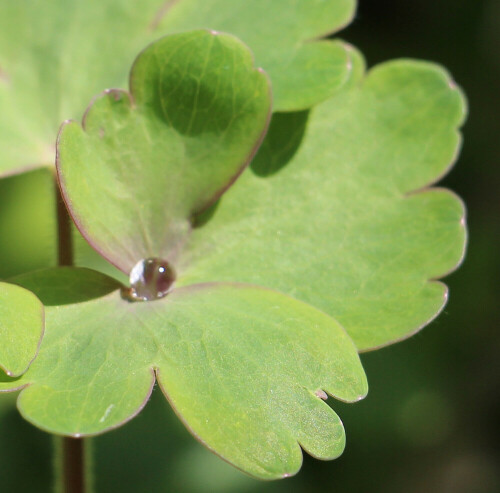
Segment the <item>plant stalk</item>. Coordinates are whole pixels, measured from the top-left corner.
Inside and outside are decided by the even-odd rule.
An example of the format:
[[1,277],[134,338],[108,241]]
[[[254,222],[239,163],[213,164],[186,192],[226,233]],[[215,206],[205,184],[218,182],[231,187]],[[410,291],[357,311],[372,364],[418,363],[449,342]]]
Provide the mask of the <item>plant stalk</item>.
[[54,451],[55,493],[91,493],[91,480],[92,478],[90,469],[91,461],[91,444],[90,439],[75,438],[54,436]]
[[[91,493],[90,450],[88,439],[67,437],[55,437],[55,475],[56,485],[55,489],[57,493]],[[55,186],[58,238],[58,266],[73,266],[74,260],[71,221],[56,179]]]
[[74,262],[73,253],[73,246],[71,224],[72,222],[61,194],[60,189],[56,181],[55,187],[56,191],[57,229],[58,227],[58,266],[72,266]]

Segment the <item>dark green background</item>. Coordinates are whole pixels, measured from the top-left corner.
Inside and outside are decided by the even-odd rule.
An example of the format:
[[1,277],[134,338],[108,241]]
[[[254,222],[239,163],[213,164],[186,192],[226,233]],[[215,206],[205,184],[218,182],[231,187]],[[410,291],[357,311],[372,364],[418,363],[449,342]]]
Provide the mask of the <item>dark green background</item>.
[[[467,258],[461,269],[446,279],[450,287],[450,301],[442,315],[423,331],[404,343],[362,356],[371,386],[368,398],[353,406],[330,401],[343,419],[347,432],[347,448],[343,456],[334,462],[320,462],[305,456],[303,469],[296,478],[266,484],[246,477],[210,454],[187,433],[157,390],[143,413],[121,429],[94,439],[97,493],[119,492],[150,493],[253,492],[365,492],[496,493],[500,491],[500,350],[498,297],[500,281],[500,96],[500,2],[496,0],[361,0],[356,21],[341,36],[361,48],[370,66],[384,60],[401,57],[425,58],[444,64],[469,96],[470,116],[464,131],[465,142],[460,161],[443,183],[458,192],[467,203],[470,238]],[[0,210],[4,218],[0,228],[15,231],[17,241],[0,238],[0,255],[10,260],[2,266],[4,277],[19,271],[14,259],[30,257],[33,267],[52,261],[54,257],[52,246],[30,245],[30,238],[52,233],[53,224],[43,224],[43,211],[51,205],[37,190],[37,185],[49,186],[43,171],[0,181]],[[23,421],[13,407],[14,395],[0,398],[0,492],[42,493],[51,491],[51,438]],[[4,214],[22,199],[27,210],[16,212],[23,221]],[[19,241],[24,242],[27,253],[19,254]]]

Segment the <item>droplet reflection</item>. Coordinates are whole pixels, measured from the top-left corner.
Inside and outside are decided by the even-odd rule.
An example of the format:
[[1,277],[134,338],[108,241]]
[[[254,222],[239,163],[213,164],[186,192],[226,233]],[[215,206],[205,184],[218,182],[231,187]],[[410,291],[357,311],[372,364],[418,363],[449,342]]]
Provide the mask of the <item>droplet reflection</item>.
[[125,293],[127,298],[137,301],[149,301],[164,297],[169,291],[176,277],[175,272],[168,262],[164,260],[156,258],[148,258],[138,262],[131,271],[130,276],[130,289]]

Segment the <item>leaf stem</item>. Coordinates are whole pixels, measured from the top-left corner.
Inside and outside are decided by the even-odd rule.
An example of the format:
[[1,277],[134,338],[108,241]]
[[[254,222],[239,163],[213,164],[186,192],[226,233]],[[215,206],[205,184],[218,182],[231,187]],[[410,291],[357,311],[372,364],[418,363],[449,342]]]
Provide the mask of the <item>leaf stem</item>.
[[91,443],[90,439],[86,439],[54,436],[54,451],[55,493],[91,493],[92,489],[91,458]]
[[[88,441],[82,438],[60,437],[55,437],[55,464],[56,492],[61,493],[90,493],[91,488],[90,457],[90,449]],[[55,187],[58,237],[58,266],[73,266],[74,260],[71,221],[56,179]]]
[[56,196],[57,222],[58,232],[58,266],[72,266],[74,261],[73,256],[73,246],[71,226],[72,222],[61,194],[58,184],[55,184]]

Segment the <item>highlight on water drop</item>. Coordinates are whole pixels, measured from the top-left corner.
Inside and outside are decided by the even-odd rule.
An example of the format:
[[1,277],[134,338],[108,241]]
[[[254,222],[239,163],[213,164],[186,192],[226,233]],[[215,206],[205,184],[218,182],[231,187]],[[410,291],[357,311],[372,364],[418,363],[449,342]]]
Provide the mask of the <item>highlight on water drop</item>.
[[170,290],[176,278],[175,272],[173,268],[167,261],[157,258],[148,258],[140,261],[134,266],[130,273],[130,288],[123,293],[129,299],[135,301],[149,301],[158,299],[164,297]]

